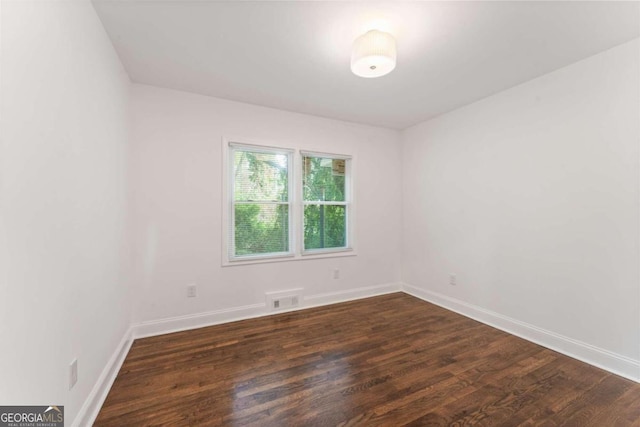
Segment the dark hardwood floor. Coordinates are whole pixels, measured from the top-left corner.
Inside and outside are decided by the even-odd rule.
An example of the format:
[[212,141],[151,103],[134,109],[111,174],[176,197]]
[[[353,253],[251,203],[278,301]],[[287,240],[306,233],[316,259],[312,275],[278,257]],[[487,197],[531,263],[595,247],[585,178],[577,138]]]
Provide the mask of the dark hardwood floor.
[[143,339],[135,341],[96,421],[96,426],[187,426],[204,425],[255,426],[521,426],[640,426],[640,385],[402,293],[361,300]]

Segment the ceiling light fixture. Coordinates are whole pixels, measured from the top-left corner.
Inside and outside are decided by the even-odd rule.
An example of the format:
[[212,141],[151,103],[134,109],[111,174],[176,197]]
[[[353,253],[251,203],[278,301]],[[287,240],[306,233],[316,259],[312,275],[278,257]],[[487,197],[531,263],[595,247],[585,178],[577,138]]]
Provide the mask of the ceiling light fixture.
[[371,30],[356,39],[353,46],[351,61],[351,69],[353,73],[361,77],[370,78],[379,77],[387,74],[395,68],[396,64],[396,45],[395,40],[391,34],[376,30]]

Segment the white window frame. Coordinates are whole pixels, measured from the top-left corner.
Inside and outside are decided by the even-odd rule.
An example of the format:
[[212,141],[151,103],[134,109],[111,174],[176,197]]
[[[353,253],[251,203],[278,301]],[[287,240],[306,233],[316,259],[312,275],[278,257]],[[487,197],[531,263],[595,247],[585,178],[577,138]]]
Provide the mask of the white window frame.
[[[292,212],[294,195],[293,176],[293,150],[277,147],[232,142],[228,142],[226,152],[228,166],[227,171],[227,194],[226,198],[228,225],[226,232],[227,238],[227,255],[229,262],[244,261],[255,259],[292,257],[295,252],[295,241],[292,228],[293,224],[293,217]],[[240,150],[262,153],[287,155],[287,193],[288,197],[286,202],[278,202],[260,201],[256,203],[267,204],[287,205],[288,209],[288,252],[278,252],[237,256],[235,253],[235,210],[236,203],[234,195],[235,180],[234,171],[234,162],[232,157]]]
[[[355,210],[353,182],[354,158],[350,155],[330,153],[315,151],[310,151],[287,147],[282,144],[240,137],[222,137],[222,144],[222,267],[252,264],[356,256],[354,227],[355,221]],[[289,162],[288,202],[289,208],[289,251],[285,253],[278,253],[237,256],[233,255],[235,233],[234,216],[234,191],[233,162],[231,158],[234,151],[232,147],[239,147],[246,148],[260,152],[289,154]],[[304,212],[302,162],[303,155],[347,160],[345,166],[345,187],[346,199],[349,205],[347,209],[347,226],[346,247],[315,249],[304,251],[304,235],[303,231],[304,221]]]
[[[302,256],[307,256],[331,253],[347,252],[352,251],[352,219],[353,215],[351,214],[352,206],[352,187],[351,183],[352,179],[352,156],[301,150],[298,155],[301,170],[300,177],[300,187],[299,198],[301,206],[299,218],[301,229],[298,245],[301,249]],[[304,157],[311,157],[326,158],[340,160],[345,160],[345,202],[327,201],[305,201],[303,193],[303,178]],[[306,249],[304,245],[304,208],[308,205],[344,205],[346,218],[345,223],[346,228],[345,243],[345,247],[309,249]]]

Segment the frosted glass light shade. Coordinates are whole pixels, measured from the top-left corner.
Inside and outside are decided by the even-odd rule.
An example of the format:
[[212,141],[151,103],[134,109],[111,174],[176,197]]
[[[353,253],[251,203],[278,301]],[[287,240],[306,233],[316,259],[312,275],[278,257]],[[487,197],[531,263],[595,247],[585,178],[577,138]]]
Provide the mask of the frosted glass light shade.
[[396,45],[395,40],[391,34],[376,30],[371,30],[356,39],[353,46],[351,61],[351,69],[353,73],[361,77],[370,78],[382,76],[392,71],[396,65]]

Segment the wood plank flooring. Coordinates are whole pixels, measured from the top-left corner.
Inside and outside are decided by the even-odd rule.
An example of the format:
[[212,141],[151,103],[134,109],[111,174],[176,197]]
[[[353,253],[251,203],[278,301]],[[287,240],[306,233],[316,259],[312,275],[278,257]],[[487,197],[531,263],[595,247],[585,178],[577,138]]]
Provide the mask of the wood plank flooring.
[[640,426],[640,385],[402,293],[396,293],[356,301],[143,339],[135,341],[96,421],[96,426],[432,426],[576,426],[613,427]]

